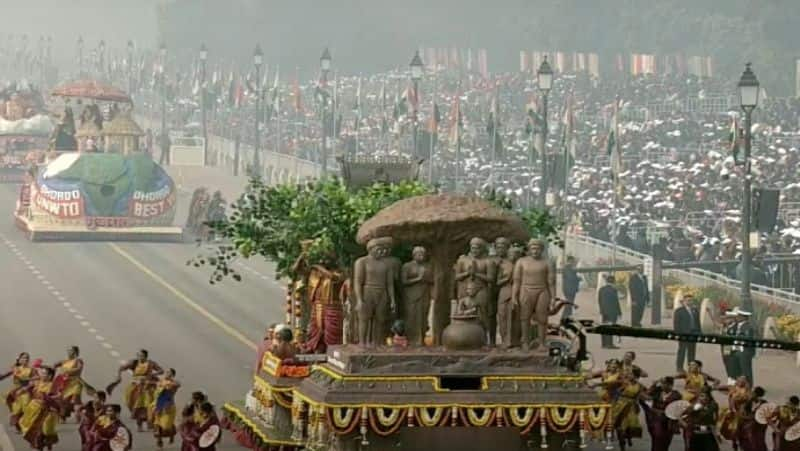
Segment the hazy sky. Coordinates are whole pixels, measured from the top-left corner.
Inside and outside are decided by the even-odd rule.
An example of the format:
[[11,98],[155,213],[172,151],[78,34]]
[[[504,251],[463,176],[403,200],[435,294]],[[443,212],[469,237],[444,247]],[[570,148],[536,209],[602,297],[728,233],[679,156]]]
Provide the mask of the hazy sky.
[[[40,34],[49,34],[53,36],[56,48],[62,52],[69,50],[74,53],[76,36],[82,34],[87,46],[92,47],[101,39],[105,39],[112,46],[122,46],[130,38],[151,48],[155,39],[156,21],[156,4],[161,0],[0,0],[0,10],[4,19],[0,33],[29,33],[29,41],[36,42]],[[63,42],[70,36],[75,36],[68,42]]]

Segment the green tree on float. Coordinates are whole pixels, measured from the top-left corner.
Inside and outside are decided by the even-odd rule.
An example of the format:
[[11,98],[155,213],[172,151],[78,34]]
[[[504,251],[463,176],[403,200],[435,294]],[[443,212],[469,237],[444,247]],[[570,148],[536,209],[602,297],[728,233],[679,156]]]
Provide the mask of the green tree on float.
[[[349,189],[339,178],[327,178],[300,185],[267,186],[260,179],[252,179],[239,199],[233,204],[227,221],[209,225],[225,244],[214,247],[211,256],[199,256],[187,262],[197,267],[208,265],[213,268],[209,283],[221,282],[226,276],[241,281],[241,276],[230,264],[237,257],[247,258],[258,255],[276,263],[276,277],[293,277],[293,264],[302,253],[301,242],[311,243],[305,256],[307,263],[313,265],[317,264],[347,272],[357,258],[365,254],[365,250],[355,240],[359,226],[382,209],[399,200],[435,192],[433,188],[420,182],[404,182],[396,184],[376,184],[356,190]],[[560,225],[548,211],[531,209],[517,212],[529,228],[530,235],[544,237],[553,242],[557,242]],[[489,193],[485,198],[504,208],[511,210],[513,205],[506,199]],[[410,248],[400,246],[395,250],[399,257],[410,257]]]

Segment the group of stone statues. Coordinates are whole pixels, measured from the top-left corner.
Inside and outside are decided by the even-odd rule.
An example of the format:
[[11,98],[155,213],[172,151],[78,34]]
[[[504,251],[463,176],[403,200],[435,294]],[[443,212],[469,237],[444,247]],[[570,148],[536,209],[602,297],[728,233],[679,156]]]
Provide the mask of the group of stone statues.
[[[454,266],[456,287],[451,315],[476,315],[486,334],[486,344],[494,347],[499,332],[502,347],[521,347],[526,351],[532,343],[531,323],[537,324],[538,346],[545,345],[548,316],[555,313],[551,303],[555,294],[556,271],[544,257],[545,243],[540,240],[529,240],[526,253],[503,237],[496,239],[491,248],[485,240],[477,237],[470,240],[469,251],[458,258]],[[367,244],[368,255],[355,260],[352,291],[355,304],[350,309],[349,327],[357,331],[357,341],[363,346],[377,346],[386,343],[393,320],[403,319],[408,342],[412,345],[422,345],[427,331],[433,284],[433,272],[423,247],[413,247],[412,260],[404,264],[391,255],[393,239],[386,237],[369,240]]]

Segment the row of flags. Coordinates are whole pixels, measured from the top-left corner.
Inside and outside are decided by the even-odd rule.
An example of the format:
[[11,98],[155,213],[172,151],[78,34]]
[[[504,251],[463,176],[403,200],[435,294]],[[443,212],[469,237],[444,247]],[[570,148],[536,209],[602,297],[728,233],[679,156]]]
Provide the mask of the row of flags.
[[[666,55],[640,54],[636,53],[628,55],[617,54],[613,63],[615,71],[632,75],[655,74],[687,74],[702,77],[713,77],[714,71],[712,58],[707,56],[689,56],[678,54]],[[520,50],[520,72],[535,74],[545,57],[555,72],[559,73],[568,72],[586,72],[596,77],[600,77],[600,57],[595,53],[534,51]]]

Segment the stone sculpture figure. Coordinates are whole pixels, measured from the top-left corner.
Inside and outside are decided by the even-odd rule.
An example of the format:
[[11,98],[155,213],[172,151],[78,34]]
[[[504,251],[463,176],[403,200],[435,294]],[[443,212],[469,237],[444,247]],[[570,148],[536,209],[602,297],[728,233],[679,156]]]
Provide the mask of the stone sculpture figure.
[[513,275],[515,262],[522,256],[522,249],[515,247],[511,247],[507,252],[505,257],[499,260],[497,268],[497,313],[496,322],[499,327],[499,331],[501,338],[502,346],[506,348],[519,345],[520,337],[520,331],[519,312],[512,302]]
[[354,266],[354,292],[357,304],[359,335],[359,343],[363,346],[373,347],[383,343],[388,335],[388,325],[392,318],[391,314],[396,308],[394,273],[391,262],[385,258],[387,247],[391,247],[392,239],[387,237],[372,239],[367,244],[368,255],[357,259]]
[[431,290],[433,282],[431,269],[426,260],[426,248],[417,246],[412,251],[413,260],[406,263],[402,266],[401,280],[404,288],[403,293],[404,310],[403,315],[405,322],[407,338],[412,345],[421,346],[423,343],[428,323],[427,319],[431,297]]
[[476,315],[480,316],[482,307],[480,300],[476,295],[478,291],[477,285],[474,282],[470,281],[466,284],[464,296],[459,298],[456,302],[456,307],[453,313],[454,316],[467,316]]
[[487,243],[482,239],[477,237],[470,240],[470,249],[468,254],[460,256],[455,265],[455,275],[458,286],[458,290],[457,297],[460,299],[466,295],[466,287],[469,282],[474,283],[476,292],[475,297],[479,304],[483,306],[480,310],[481,323],[485,330],[488,330],[489,323],[488,306],[491,294],[490,290],[495,278],[494,262],[486,256]]
[[535,321],[537,325],[538,339],[537,348],[542,349],[546,343],[548,319],[551,300],[555,292],[556,273],[548,261],[543,258],[544,242],[538,239],[531,239],[528,244],[528,255],[517,260],[514,267],[512,291],[512,304],[519,307],[523,350],[529,349],[531,341],[531,320]]
[[495,346],[496,342],[498,321],[498,312],[500,289],[498,282],[501,262],[507,258],[511,242],[506,237],[498,237],[495,241],[493,246],[495,254],[492,258],[493,265],[495,272],[495,280],[492,281],[490,288],[490,294],[488,308],[489,323],[487,329],[489,339],[488,343]]

